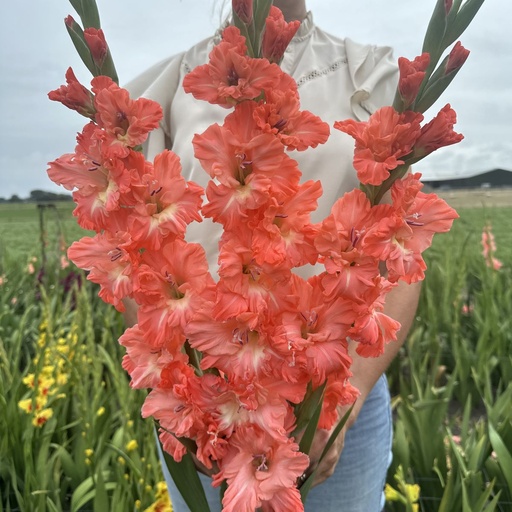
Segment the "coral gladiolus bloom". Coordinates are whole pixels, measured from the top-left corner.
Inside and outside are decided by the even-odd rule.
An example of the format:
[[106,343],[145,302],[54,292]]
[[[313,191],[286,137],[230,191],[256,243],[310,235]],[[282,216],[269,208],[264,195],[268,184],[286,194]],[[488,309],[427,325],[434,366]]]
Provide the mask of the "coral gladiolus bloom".
[[135,100],[130,99],[128,91],[120,87],[109,78],[101,76],[93,79],[91,83],[95,94],[95,105],[97,112],[96,121],[99,126],[105,130],[105,145],[109,147],[109,155],[123,157],[128,155],[129,147],[136,147],[145,141],[149,132],[158,127],[159,123],[163,116],[161,107],[158,103],[148,99],[142,98]]
[[280,439],[273,438],[260,429],[251,425],[238,428],[231,438],[226,455],[219,463],[221,470],[213,478],[213,485],[220,485],[225,478],[228,486],[223,499],[223,512],[253,512],[265,502],[279,501],[292,502],[296,507],[292,509],[298,512],[304,509],[300,500],[300,496],[295,484],[298,477],[302,474],[309,464],[309,458],[298,451],[298,445],[291,439],[284,436]]
[[79,83],[71,67],[66,72],[66,79],[67,85],[63,85],[59,89],[51,91],[48,95],[49,99],[53,101],[58,101],[70,109],[75,110],[82,115],[89,118],[94,119],[96,112],[94,104],[94,97],[91,92]]
[[263,90],[271,87],[278,82],[282,72],[276,64],[270,64],[267,60],[251,58],[246,55],[245,39],[241,36],[238,28],[231,26],[225,29],[223,33],[223,40],[211,50],[209,63],[202,66],[197,67],[184,78],[183,85],[186,92],[192,93],[195,98],[203,100],[229,108],[238,102],[258,98]]
[[410,153],[420,133],[420,123],[423,118],[422,114],[409,111],[399,114],[391,107],[383,107],[375,112],[366,123],[349,120],[334,123],[334,127],[352,136],[355,140],[354,165],[359,179],[363,184],[380,185],[389,175],[389,171],[404,163],[402,158]]
[[166,150],[155,157],[153,172],[149,172],[141,177],[144,194],[140,197],[130,218],[131,222],[130,228],[135,240],[139,241],[148,249],[159,249],[165,237],[175,237],[184,238],[186,227],[192,221],[203,221],[199,211],[202,200],[203,188],[192,182],[186,182],[181,175],[181,166],[178,156],[170,151]]
[[179,238],[173,241],[166,241],[158,251],[146,250],[142,257],[142,263],[137,272],[137,284],[134,290],[135,299],[141,305],[138,314],[139,326],[146,332],[146,339],[151,341],[154,346],[161,346],[168,340],[176,340],[175,350],[185,340],[181,332],[206,301],[213,300],[214,282],[209,272],[206,258],[203,248],[198,244],[187,243]]
[[119,233],[115,236],[104,234],[98,234],[94,237],[84,237],[78,241],[73,243],[68,250],[68,257],[80,268],[90,271],[87,279],[101,285],[99,296],[106,302],[112,304],[120,311],[125,311],[121,300],[132,293],[132,273],[138,264],[139,254],[130,250],[131,239],[128,233]]
[[302,151],[310,147],[315,147],[326,142],[330,133],[329,125],[310,112],[299,110],[300,103],[294,89],[288,89],[275,88],[265,91],[265,103],[261,103],[255,110],[253,116],[258,126],[265,132],[274,134],[288,149]]
[[416,142],[415,147],[414,155],[423,157],[440,148],[460,142],[464,138],[462,134],[457,133],[452,129],[456,121],[456,113],[448,103],[439,112],[435,118],[421,128],[420,134]]

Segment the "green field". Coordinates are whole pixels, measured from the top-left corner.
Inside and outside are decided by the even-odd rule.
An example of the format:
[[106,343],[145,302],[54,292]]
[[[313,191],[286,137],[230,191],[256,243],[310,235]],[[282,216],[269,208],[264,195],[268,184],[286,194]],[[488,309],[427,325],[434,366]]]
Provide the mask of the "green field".
[[[86,234],[76,224],[70,203],[56,203],[56,207],[40,209],[34,204],[1,204],[0,211],[0,392],[2,412],[0,416],[0,510],[75,511],[144,510],[158,499],[162,476],[157,461],[152,424],[141,419],[139,410],[144,396],[129,388],[128,378],[121,367],[122,351],[116,341],[124,328],[119,314],[97,298],[97,287],[83,280],[83,274],[71,266],[61,269],[62,238],[66,245]],[[395,435],[393,463],[387,481],[394,490],[385,510],[413,512],[413,485],[419,485],[419,511],[507,512],[512,510],[512,231],[512,206],[496,206],[490,196],[473,208],[474,197],[465,200],[458,196],[460,217],[450,233],[436,236],[425,256],[428,268],[416,321],[407,341],[388,373],[393,398]],[[37,413],[26,413],[18,404],[37,411],[39,390],[30,386],[31,375],[50,386],[48,402],[40,406],[53,411],[42,426],[34,426]],[[483,226],[490,222],[497,246],[495,255],[504,265],[498,272],[488,267],[482,255],[481,238]],[[44,272],[40,273],[44,255]]]

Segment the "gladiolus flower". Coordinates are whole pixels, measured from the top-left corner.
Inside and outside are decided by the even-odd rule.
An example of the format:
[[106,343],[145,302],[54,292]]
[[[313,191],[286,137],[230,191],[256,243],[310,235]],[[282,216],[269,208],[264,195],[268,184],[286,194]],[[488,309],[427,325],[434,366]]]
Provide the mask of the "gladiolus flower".
[[273,5],[266,20],[266,24],[262,44],[262,56],[272,62],[278,63],[282,60],[285,50],[300,26],[300,21],[296,20],[287,23],[280,9]]
[[367,122],[358,122],[351,119],[333,124],[335,128],[350,135],[355,139],[354,164],[359,179],[363,184],[380,185],[389,175],[389,171],[404,163],[402,158],[410,153],[420,133],[420,123],[423,119],[423,114],[409,111],[400,114],[391,107],[383,107],[375,112]]
[[137,252],[129,252],[131,239],[128,233],[119,233],[115,236],[106,233],[99,234],[92,238],[86,237],[72,244],[68,251],[69,258],[80,268],[90,270],[87,279],[101,285],[99,295],[104,301],[112,304],[120,311],[125,311],[121,300],[132,293],[131,275],[138,262],[139,257]]
[[460,142],[464,138],[462,134],[456,133],[453,129],[456,119],[456,113],[448,103],[440,111],[435,118],[421,128],[421,132],[415,144],[414,153],[415,157],[423,157],[442,147]]
[[128,148],[133,148],[143,143],[146,139],[149,132],[157,127],[163,115],[161,106],[156,102],[145,98],[131,99],[127,90],[120,87],[108,77],[100,76],[94,78],[91,83],[95,94],[96,118],[97,124],[105,130],[106,140],[111,156],[125,157],[129,153]]
[[279,499],[280,493],[288,494],[295,507],[287,510],[294,510],[298,512],[303,509],[296,484],[297,478],[302,474],[309,464],[309,460],[307,456],[298,451],[298,445],[290,439],[286,437],[279,439],[274,438],[255,426],[249,425],[238,428],[230,439],[227,455],[219,463],[221,471],[213,476],[213,485],[218,487],[224,479],[229,483],[222,502],[224,512],[253,512],[264,503]]
[[500,270],[502,266],[502,262],[494,257],[494,254],[496,250],[495,238],[492,232],[492,228],[490,224],[486,224],[482,232],[481,242],[482,244],[482,254],[486,262],[487,266],[496,270]]
[[87,44],[91,53],[93,60],[97,67],[101,69],[107,55],[108,51],[108,46],[102,29],[92,28],[94,27],[89,27],[84,30],[84,37]]
[[79,83],[71,67],[66,72],[66,79],[67,85],[63,85],[59,88],[48,93],[49,100],[58,101],[67,107],[78,112],[79,113],[84,116],[94,120],[96,112],[94,104],[94,96],[89,90]]
[[451,51],[448,57],[445,68],[445,75],[458,71],[466,61],[469,55],[470,51],[463,47],[459,40],[454,46]]
[[240,102],[257,98],[261,95],[262,90],[271,88],[277,83],[282,72],[276,64],[270,64],[267,60],[251,58],[246,55],[247,50],[244,38],[237,27],[231,26],[225,29],[223,33],[223,39],[218,45],[214,47],[209,56],[209,63],[198,67],[186,75],[183,81],[184,90],[199,99],[228,108]]
[[398,62],[400,73],[400,77],[398,87],[399,92],[404,104],[404,108],[406,108],[414,102],[416,98],[425,75],[425,71],[429,64],[430,60],[430,56],[427,52],[411,61],[403,57],[398,58]]

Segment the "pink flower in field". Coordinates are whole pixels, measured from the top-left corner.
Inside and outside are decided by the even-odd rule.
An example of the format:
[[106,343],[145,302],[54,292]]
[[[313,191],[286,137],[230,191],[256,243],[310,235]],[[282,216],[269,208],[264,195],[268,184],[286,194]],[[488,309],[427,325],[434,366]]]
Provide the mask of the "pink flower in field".
[[488,267],[492,268],[497,271],[501,269],[502,265],[503,265],[501,261],[494,257],[496,249],[496,245],[494,236],[492,232],[492,228],[490,222],[484,226],[481,239],[482,247],[482,254],[485,260]]
[[69,261],[66,257],[65,255],[61,255],[60,262],[61,269],[66,269],[70,265]]
[[474,311],[474,307],[472,304],[468,304],[464,303],[462,306],[461,311],[462,314],[466,316],[468,316]]
[[6,278],[5,274],[1,275],[0,276],[0,286],[1,286],[7,282],[7,278]]
[[30,274],[34,274],[35,270],[35,268],[32,262],[29,262],[27,266],[27,272]]
[[11,302],[12,305],[16,305],[18,301],[17,297],[12,297]]

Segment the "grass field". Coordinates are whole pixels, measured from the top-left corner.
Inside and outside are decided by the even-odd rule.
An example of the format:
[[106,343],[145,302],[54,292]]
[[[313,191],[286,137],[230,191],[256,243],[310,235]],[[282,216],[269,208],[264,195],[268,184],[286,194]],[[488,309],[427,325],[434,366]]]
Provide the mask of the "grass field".
[[[0,414],[0,511],[96,511],[155,510],[154,503],[162,503],[162,510],[171,510],[165,504],[151,423],[140,419],[142,394],[133,391],[121,366],[122,350],[116,342],[124,327],[119,314],[97,298],[97,288],[72,266],[61,268],[65,247],[85,234],[72,215],[73,203],[56,203],[55,207],[39,208],[34,204],[0,204],[0,395],[5,413]],[[512,191],[508,190],[467,192],[447,191],[443,197],[459,210],[460,217],[449,234],[437,236],[425,256],[429,266],[417,316],[408,340],[388,372],[393,398],[395,435],[393,464],[388,475],[388,512],[413,511],[416,504],[423,512],[509,512],[512,508],[512,228]],[[497,245],[495,256],[504,264],[498,272],[487,266],[481,252],[482,228],[490,223]]]

